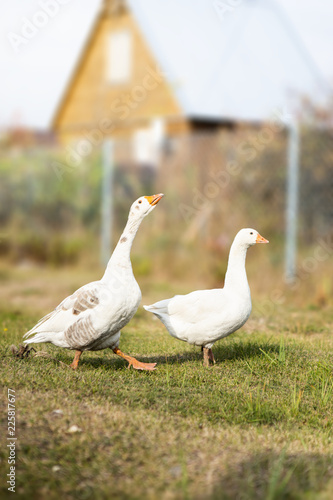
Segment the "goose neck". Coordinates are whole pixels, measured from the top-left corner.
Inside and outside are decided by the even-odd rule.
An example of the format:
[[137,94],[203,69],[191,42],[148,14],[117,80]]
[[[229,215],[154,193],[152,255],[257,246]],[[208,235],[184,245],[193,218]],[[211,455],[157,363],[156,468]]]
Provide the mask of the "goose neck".
[[229,255],[227,270],[225,278],[225,288],[231,288],[240,290],[243,288],[248,290],[248,284],[245,265],[247,251],[247,247],[243,245],[240,245],[234,242],[231,247]]
[[107,281],[114,272],[115,268],[121,269],[123,273],[124,272],[128,271],[132,272],[132,267],[130,258],[130,254],[133,242],[141,222],[141,220],[136,220],[134,221],[129,219],[113,253],[108,263],[106,270],[102,279]]

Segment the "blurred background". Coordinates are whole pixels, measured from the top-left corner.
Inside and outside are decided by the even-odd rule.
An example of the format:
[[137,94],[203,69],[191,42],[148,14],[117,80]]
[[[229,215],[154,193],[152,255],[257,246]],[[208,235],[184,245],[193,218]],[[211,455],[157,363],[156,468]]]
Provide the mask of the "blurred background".
[[[333,4],[328,0],[315,5],[311,1],[281,0],[124,0],[34,0],[1,2],[1,30],[2,89],[0,102],[0,299],[17,307],[34,305],[39,308],[54,306],[65,290],[63,283],[72,278],[73,288],[99,276],[125,225],[130,205],[139,195],[163,192],[165,196],[149,219],[143,222],[132,251],[133,270],[145,293],[154,298],[163,298],[167,292],[187,292],[196,286],[222,286],[231,241],[241,227],[255,227],[271,244],[248,252],[248,271],[251,288],[262,300],[261,313],[274,313],[274,306],[292,300],[294,304],[320,309],[332,303],[333,207],[333,116],[332,93],[333,72],[332,47]],[[43,302],[43,293],[51,295],[50,303]]]

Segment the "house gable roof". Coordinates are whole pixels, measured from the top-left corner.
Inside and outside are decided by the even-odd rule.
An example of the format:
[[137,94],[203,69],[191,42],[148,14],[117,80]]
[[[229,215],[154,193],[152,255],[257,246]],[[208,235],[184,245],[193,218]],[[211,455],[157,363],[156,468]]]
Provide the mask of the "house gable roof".
[[[191,119],[259,121],[268,120],[278,109],[291,110],[297,96],[308,96],[315,100],[317,96],[328,95],[330,89],[285,16],[274,0],[240,0],[233,2],[222,0],[159,0],[127,0],[127,5],[135,19],[140,30],[171,88],[184,115]],[[103,15],[107,15],[106,9],[101,8],[53,120],[53,126],[56,126],[73,84]]]

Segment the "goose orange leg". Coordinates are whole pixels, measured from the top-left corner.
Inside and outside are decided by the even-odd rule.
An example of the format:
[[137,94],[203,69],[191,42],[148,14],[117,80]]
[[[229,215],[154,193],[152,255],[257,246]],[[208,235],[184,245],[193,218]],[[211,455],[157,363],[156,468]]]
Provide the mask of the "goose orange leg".
[[76,370],[78,367],[79,360],[82,353],[82,351],[78,350],[75,351],[75,356],[73,361],[70,366],[72,369]]
[[212,349],[204,347],[202,347],[203,355],[203,365],[205,366],[209,366],[211,360],[212,364],[215,364],[215,361]]
[[128,367],[129,369],[132,365],[134,369],[141,370],[154,370],[156,365],[156,363],[146,363],[140,362],[133,357],[130,356],[125,354],[118,348],[113,348],[115,349],[112,349],[114,353],[123,358],[129,363]]

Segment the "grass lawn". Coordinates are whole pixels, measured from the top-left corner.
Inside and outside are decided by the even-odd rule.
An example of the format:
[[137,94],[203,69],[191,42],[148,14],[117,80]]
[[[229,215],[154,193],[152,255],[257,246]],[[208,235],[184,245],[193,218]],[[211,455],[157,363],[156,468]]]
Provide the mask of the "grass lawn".
[[[7,403],[8,388],[15,390],[16,422],[16,497],[30,499],[199,499],[262,499],[269,500],[284,499],[333,500],[333,364],[332,309],[329,303],[322,307],[312,305],[299,308],[290,304],[277,306],[273,312],[266,307],[260,308],[260,297],[252,297],[255,308],[252,316],[243,329],[213,347],[217,365],[208,369],[203,367],[200,350],[172,338],[155,318],[141,308],[122,334],[120,348],[141,360],[158,362],[155,372],[128,371],[126,363],[109,350],[83,354],[76,373],[59,362],[70,364],[74,353],[48,344],[34,345],[38,351],[46,351],[52,358],[37,356],[18,360],[12,354],[9,346],[21,344],[23,334],[46,312],[67,294],[89,279],[75,272],[72,277],[65,271],[45,275],[44,282],[35,281],[43,273],[30,270],[11,277],[3,273],[0,297],[0,364],[1,396],[0,498],[11,498],[12,493],[7,491],[8,458]],[[168,291],[158,289],[153,299],[169,295]],[[49,291],[50,281],[56,290]]]
[[[203,368],[200,350],[170,338],[160,323],[141,310],[123,332],[120,348],[142,360],[157,361],[158,369],[151,373],[128,370],[125,362],[111,352],[83,353],[78,371],[73,371],[50,358],[36,357],[17,359],[10,353],[10,344],[20,344],[22,335],[39,317],[6,312],[0,314],[1,342],[2,427],[1,438],[1,498],[10,498],[11,493],[6,491],[5,477],[8,472],[6,440],[7,436],[7,388],[15,389],[17,452],[16,490],[18,498],[139,499],[145,498],[188,499],[278,499],[282,498],[333,499],[332,427],[333,421],[333,379],[332,338],[329,332],[332,315],[329,310],[284,314],[277,314],[278,320],[252,325],[252,334],[243,330],[217,343],[213,349],[218,364],[208,369]],[[69,365],[72,359],[72,352],[41,343],[34,347]]]

